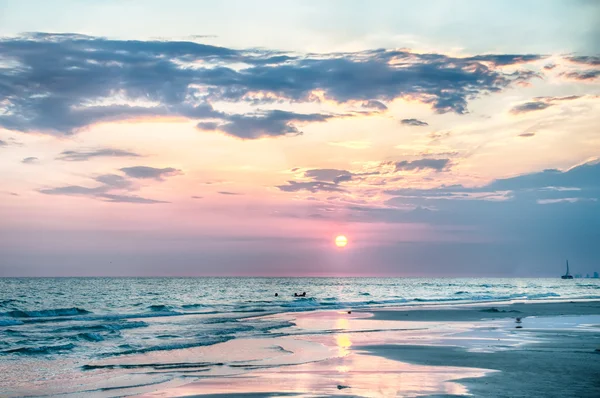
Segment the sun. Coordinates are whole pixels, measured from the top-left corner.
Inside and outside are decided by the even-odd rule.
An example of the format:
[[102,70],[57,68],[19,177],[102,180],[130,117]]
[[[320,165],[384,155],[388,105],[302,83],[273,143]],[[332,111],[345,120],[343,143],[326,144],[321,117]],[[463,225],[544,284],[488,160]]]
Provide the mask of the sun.
[[348,241],[348,240],[345,235],[340,235],[335,238],[335,245],[338,247],[344,247],[347,245]]

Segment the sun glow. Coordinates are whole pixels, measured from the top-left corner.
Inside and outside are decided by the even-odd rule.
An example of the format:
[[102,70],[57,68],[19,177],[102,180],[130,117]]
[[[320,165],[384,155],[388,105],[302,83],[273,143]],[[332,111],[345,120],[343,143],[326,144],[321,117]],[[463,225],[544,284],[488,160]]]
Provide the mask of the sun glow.
[[348,241],[348,240],[345,235],[340,235],[335,238],[335,245],[338,247],[344,247],[347,245]]

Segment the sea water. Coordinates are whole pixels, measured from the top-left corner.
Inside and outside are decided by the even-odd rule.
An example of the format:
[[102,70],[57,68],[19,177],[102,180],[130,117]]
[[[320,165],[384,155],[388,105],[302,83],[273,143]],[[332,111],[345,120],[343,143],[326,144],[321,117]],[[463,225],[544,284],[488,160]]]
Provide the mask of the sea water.
[[[117,363],[119,358],[144,353],[161,352],[166,353],[183,348],[210,346],[236,339],[267,338],[285,335],[291,324],[283,318],[256,316],[289,312],[331,309],[356,309],[373,307],[514,300],[600,299],[600,279],[563,280],[559,279],[509,279],[363,278],[0,278],[0,370],[4,371],[0,384],[0,395],[38,395],[52,383],[52,378],[61,375],[70,380],[78,380],[77,374],[85,375],[96,361],[110,359]],[[90,383],[74,383],[62,389],[58,378],[52,393],[89,391]],[[131,376],[119,385],[167,381],[177,375],[175,371],[141,382]],[[306,292],[306,297],[295,297],[294,293]],[[77,391],[84,384],[86,389]],[[107,388],[96,391],[111,391]]]

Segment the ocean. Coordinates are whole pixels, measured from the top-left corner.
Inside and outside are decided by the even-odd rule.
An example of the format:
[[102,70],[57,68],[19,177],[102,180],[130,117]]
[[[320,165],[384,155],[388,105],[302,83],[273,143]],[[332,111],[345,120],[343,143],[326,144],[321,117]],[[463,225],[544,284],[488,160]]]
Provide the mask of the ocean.
[[[0,391],[8,391],[8,395],[42,395],[41,390],[52,394],[92,392],[101,372],[116,369],[93,365],[101,361],[118,362],[119,358],[155,352],[165,354],[183,348],[205,347],[232,340],[285,336],[293,325],[286,317],[260,316],[295,312],[333,309],[348,310],[375,307],[516,300],[600,299],[600,279],[515,279],[483,278],[479,279],[417,278],[215,278],[0,278],[0,371],[4,373],[0,383]],[[114,388],[143,383],[166,383],[182,374],[185,370],[172,370],[142,381],[131,377],[131,369],[122,368],[119,374],[129,377],[97,390],[106,392]],[[306,292],[306,297],[293,297],[297,293]]]

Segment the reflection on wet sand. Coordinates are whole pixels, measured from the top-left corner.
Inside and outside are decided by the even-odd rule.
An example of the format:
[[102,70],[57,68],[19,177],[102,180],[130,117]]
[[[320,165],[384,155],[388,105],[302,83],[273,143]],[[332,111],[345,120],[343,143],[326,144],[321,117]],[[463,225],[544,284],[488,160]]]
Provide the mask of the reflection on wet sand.
[[[252,363],[273,366],[268,368],[254,368],[247,373],[234,375],[226,378],[206,378],[198,382],[147,395],[151,396],[180,396],[204,394],[241,394],[256,393],[268,396],[278,396],[273,394],[291,394],[295,396],[336,395],[371,397],[410,396],[437,394],[452,394],[459,395],[469,393],[464,386],[451,380],[484,376],[489,371],[475,368],[417,365],[400,362],[373,355],[353,348],[354,339],[362,342],[379,343],[385,341],[407,341],[416,331],[393,331],[385,330],[365,332],[356,326],[365,327],[371,330],[380,325],[370,324],[368,320],[349,319],[347,314],[331,312],[324,315],[315,313],[312,320],[305,319],[310,315],[302,315],[302,320],[296,319],[298,324],[308,323],[314,326],[316,322],[334,333],[325,333],[303,334],[286,341],[282,340],[278,343],[290,351],[287,361],[280,357]],[[317,346],[322,347],[316,351],[329,352],[331,358],[311,361],[307,360]],[[290,364],[299,359],[308,362],[289,366],[276,366],[285,363]],[[399,326],[388,322],[387,326]]]

